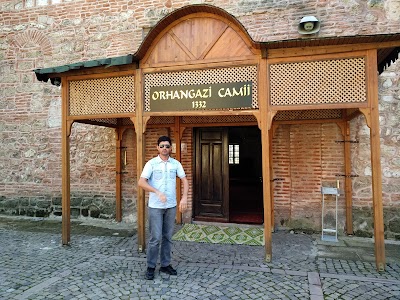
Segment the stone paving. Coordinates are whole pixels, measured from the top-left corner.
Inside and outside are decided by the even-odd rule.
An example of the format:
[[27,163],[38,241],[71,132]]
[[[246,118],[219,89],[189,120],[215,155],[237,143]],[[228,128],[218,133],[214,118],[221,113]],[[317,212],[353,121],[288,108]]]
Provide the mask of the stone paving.
[[[267,263],[264,259],[264,247],[258,246],[204,244],[185,242],[175,242],[173,248],[173,265],[178,269],[178,276],[170,276],[156,271],[156,278],[150,281],[143,278],[146,267],[146,254],[137,252],[137,235],[125,237],[109,235],[71,235],[71,246],[61,246],[61,235],[57,233],[25,231],[0,226],[0,299],[190,299],[310,299],[314,300],[331,299],[400,299],[400,242],[392,245],[394,256],[388,257],[387,271],[380,273],[376,271],[375,262],[360,255],[358,259],[348,260],[344,254],[339,260],[329,251],[329,246],[319,242],[319,236],[281,232],[273,232],[273,262]],[[370,250],[371,242],[367,240],[357,239],[357,249],[366,244]],[[344,245],[343,249],[348,251],[352,247]]]

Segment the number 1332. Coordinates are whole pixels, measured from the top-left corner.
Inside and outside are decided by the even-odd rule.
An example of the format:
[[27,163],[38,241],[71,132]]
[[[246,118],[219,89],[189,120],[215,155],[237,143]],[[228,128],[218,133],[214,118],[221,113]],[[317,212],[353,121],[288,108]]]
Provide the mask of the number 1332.
[[206,101],[192,101],[192,108],[197,109],[207,108],[206,107]]

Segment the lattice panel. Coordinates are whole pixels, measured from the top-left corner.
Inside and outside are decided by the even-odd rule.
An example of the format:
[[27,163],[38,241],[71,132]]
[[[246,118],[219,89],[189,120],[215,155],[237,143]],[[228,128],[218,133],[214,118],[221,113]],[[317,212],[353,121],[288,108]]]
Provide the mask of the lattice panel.
[[121,125],[127,126],[134,125],[130,118],[123,118],[121,123],[123,124]]
[[347,116],[351,115],[359,111],[360,110],[356,109],[352,108],[354,109],[348,109],[346,110]]
[[229,116],[190,116],[182,117],[182,123],[187,124],[192,124],[211,123],[231,123],[252,122],[257,122],[257,120],[254,116],[250,115],[231,115]]
[[69,106],[71,116],[84,115],[111,114],[135,112],[134,76],[122,76],[120,77],[116,77],[95,79],[71,81],[69,83],[69,89],[70,97]]
[[313,110],[281,111],[277,112],[277,113],[274,118],[275,121],[298,120],[305,120],[328,119],[340,119],[342,118],[342,114],[341,110],[337,109],[328,109],[326,110]]
[[271,105],[298,105],[321,104],[344,103],[353,103],[366,102],[366,88],[365,65],[365,59],[361,57],[360,58],[336,59],[319,61],[273,64],[269,66],[270,78],[270,97]]
[[117,125],[117,119],[113,119],[115,118],[111,119],[90,119],[88,120],[92,121],[108,124]]
[[245,67],[225,68],[216,69],[198,70],[177,72],[155,73],[149,73],[144,75],[145,83],[145,111],[150,111],[150,88],[156,86],[171,86],[192,85],[209,84],[251,81],[253,82],[252,107],[254,109],[258,108],[258,99],[257,76],[257,66],[243,66]]
[[149,121],[148,120],[148,124],[174,124],[175,122],[175,118],[173,117],[151,117]]

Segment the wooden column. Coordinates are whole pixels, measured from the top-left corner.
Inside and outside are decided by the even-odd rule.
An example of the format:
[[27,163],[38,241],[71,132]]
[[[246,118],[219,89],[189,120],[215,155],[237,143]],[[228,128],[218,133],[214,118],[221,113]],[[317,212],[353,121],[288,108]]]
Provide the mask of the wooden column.
[[61,146],[62,146],[62,245],[68,245],[70,241],[70,231],[71,227],[70,220],[70,141],[69,139],[71,131],[72,122],[68,121],[67,119],[69,107],[68,102],[69,97],[68,94],[68,82],[65,77],[62,80],[62,136]]
[[343,135],[344,139],[344,145],[345,167],[345,191],[346,213],[346,233],[349,235],[353,235],[353,229],[352,206],[352,191],[351,168],[351,157],[350,130],[350,126],[349,122],[345,121],[343,125],[344,133]]
[[270,149],[269,145],[270,141],[269,133],[269,127],[271,123],[271,112],[269,112],[268,103],[269,99],[268,92],[268,84],[267,63],[265,58],[260,60],[258,79],[259,87],[259,98],[258,98],[260,114],[260,121],[262,152],[262,163],[263,185],[263,195],[264,217],[264,228],[265,250],[265,260],[269,263],[272,259],[272,228],[271,224],[272,216],[271,181],[270,170]]
[[270,152],[269,159],[269,164],[271,180],[270,188],[271,208],[271,230],[274,231],[274,186],[273,163],[273,159],[272,152],[273,154],[272,144],[274,133],[274,129],[272,126],[271,129],[269,133],[269,154]]
[[121,186],[122,169],[121,164],[121,158],[122,136],[122,129],[118,127],[115,131],[116,137],[116,221],[121,223],[122,219],[122,205]]
[[[137,69],[135,75],[135,104],[136,116],[134,120],[136,136],[137,156],[137,182],[139,179],[144,166],[145,156],[145,143],[144,132],[145,130],[143,117],[144,105],[143,89],[142,84],[142,79],[143,75],[141,69]],[[142,252],[146,249],[145,231],[145,194],[144,190],[137,185],[137,205],[138,239],[138,250]]]
[[[179,161],[181,161],[181,142],[180,121],[180,117],[176,116],[175,119],[174,134],[176,145],[176,149],[175,158]],[[181,181],[178,177],[177,180],[176,192],[177,202],[177,206],[178,208],[180,203],[181,197]],[[177,209],[176,214],[176,223],[181,224],[182,222],[182,215],[179,211],[179,209]]]
[[374,220],[375,257],[376,261],[376,266],[379,271],[384,271],[386,266],[385,257],[384,230],[382,196],[382,179],[381,166],[379,118],[378,83],[377,56],[377,50],[368,50],[367,73],[368,102],[370,107],[370,133],[371,155],[372,183],[373,202]]

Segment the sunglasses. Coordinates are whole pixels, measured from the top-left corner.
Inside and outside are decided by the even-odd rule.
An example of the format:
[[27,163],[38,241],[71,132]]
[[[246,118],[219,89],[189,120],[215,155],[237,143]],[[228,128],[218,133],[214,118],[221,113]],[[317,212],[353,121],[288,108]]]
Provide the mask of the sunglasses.
[[160,147],[161,149],[165,147],[166,148],[168,149],[172,146],[168,145],[159,145],[159,149]]

